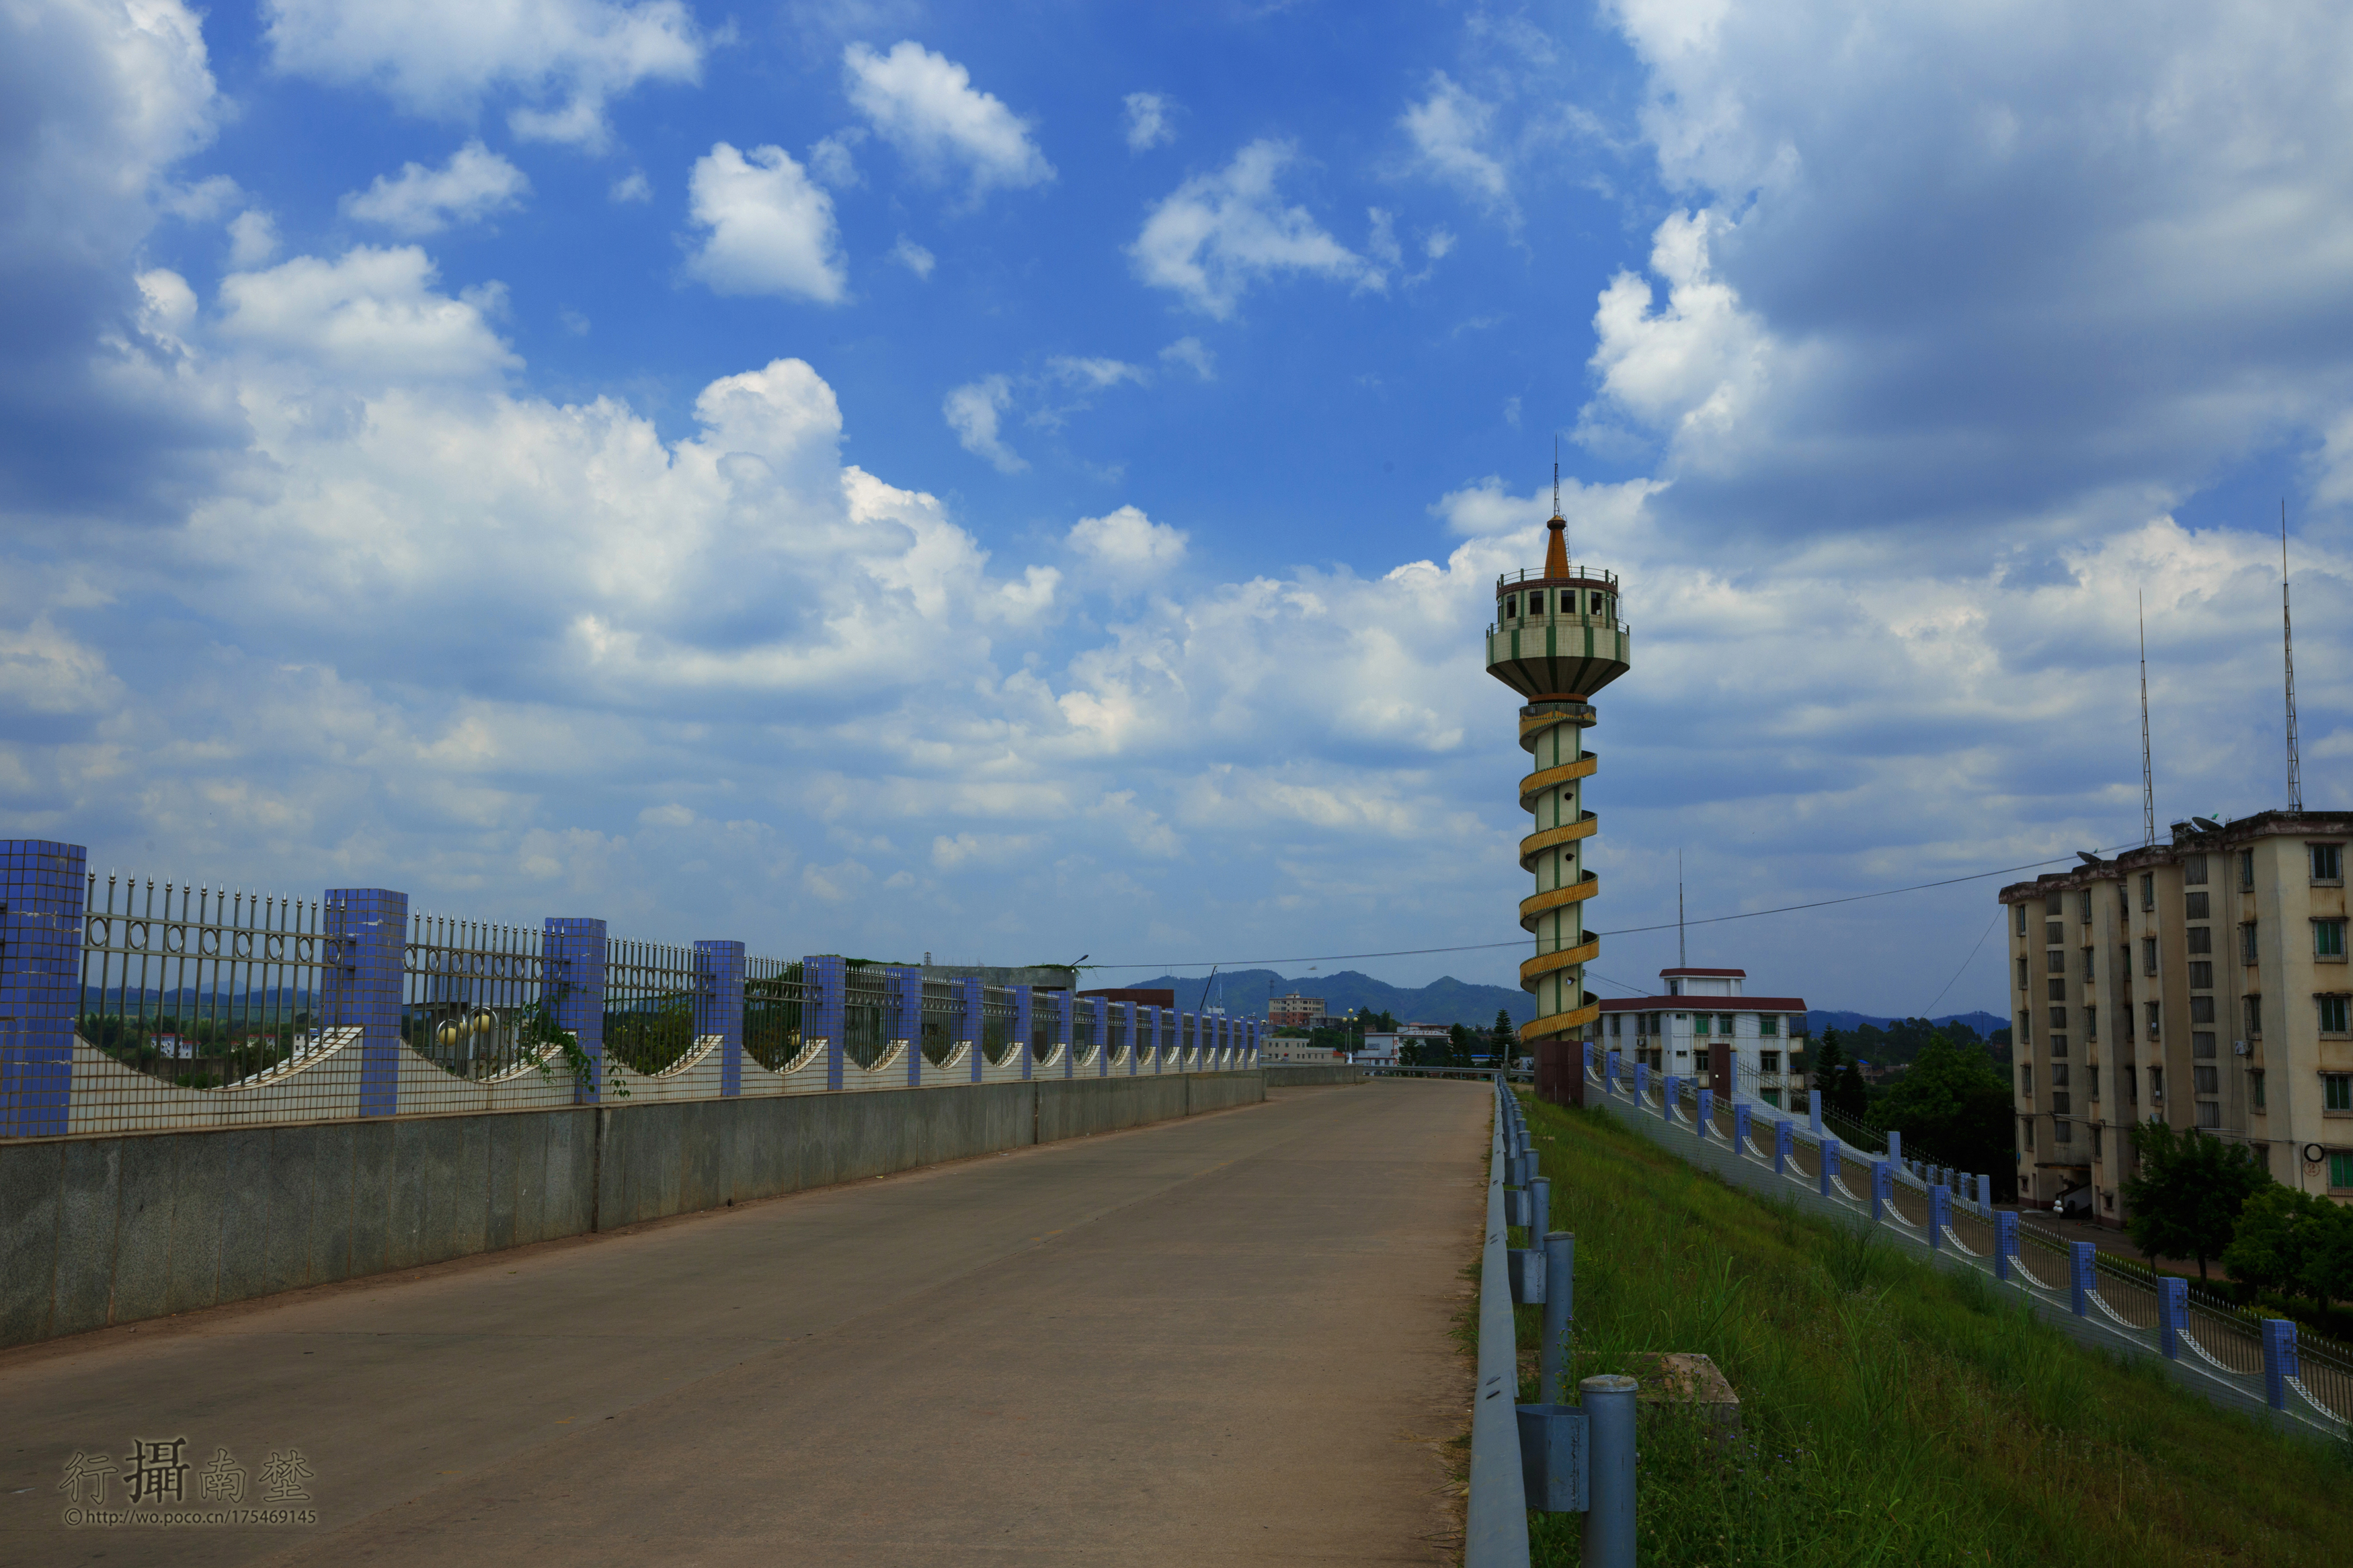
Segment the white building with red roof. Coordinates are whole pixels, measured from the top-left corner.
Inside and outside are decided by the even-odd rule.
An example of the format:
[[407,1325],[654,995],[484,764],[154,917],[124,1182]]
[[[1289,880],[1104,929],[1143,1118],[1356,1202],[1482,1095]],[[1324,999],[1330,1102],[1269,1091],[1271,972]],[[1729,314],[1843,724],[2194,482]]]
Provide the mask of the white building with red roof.
[[1746,994],[1746,971],[1735,968],[1675,967],[1660,971],[1663,994],[1601,1000],[1599,1050],[1620,1050],[1624,1063],[1649,1062],[1653,1071],[1697,1079],[1726,1095],[1736,1089],[1777,1108],[1802,1110],[1804,1081],[1792,1058],[1805,1047],[1808,1007],[1803,997]]

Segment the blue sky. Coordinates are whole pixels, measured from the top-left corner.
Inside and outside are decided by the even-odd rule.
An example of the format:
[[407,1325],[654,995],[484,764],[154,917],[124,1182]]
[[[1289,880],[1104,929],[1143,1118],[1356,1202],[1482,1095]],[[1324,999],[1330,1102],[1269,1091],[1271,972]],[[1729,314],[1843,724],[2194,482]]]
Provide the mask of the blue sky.
[[[0,831],[88,843],[98,865],[291,891],[371,883],[457,914],[600,913],[630,935],[1011,963],[1090,954],[1145,968],[1511,941],[1517,891],[1512,699],[1476,665],[1494,572],[1536,562],[1556,438],[1577,553],[1622,573],[1637,665],[1602,700],[1599,930],[1671,920],[1679,848],[1695,916],[1822,899],[2138,840],[2134,595],[2147,599],[2160,820],[2281,803],[2275,508],[2288,500],[2296,560],[2306,801],[2345,806],[2347,504],[2353,497],[2351,24],[2331,6],[2155,6],[2126,37],[2094,7],[1634,1],[1598,7],[698,5],[582,0],[222,5],[41,2],[5,16],[0,386]],[[1746,965],[1760,989],[1877,1012],[2003,1006],[1989,883],[1702,930],[1692,961]],[[1359,963],[1388,980],[1509,979],[1504,949]],[[1672,932],[1611,940],[1598,971],[1639,984],[1674,952]]]

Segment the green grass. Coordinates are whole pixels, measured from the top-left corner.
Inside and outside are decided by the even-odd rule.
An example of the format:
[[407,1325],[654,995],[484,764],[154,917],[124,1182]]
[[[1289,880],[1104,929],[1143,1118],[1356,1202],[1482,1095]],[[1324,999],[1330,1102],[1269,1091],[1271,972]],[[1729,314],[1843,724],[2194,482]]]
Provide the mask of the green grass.
[[[2171,1385],[2158,1368],[2090,1353],[2031,1318],[1988,1279],[1943,1273],[1868,1234],[1731,1189],[1598,1113],[1527,1103],[1530,1123],[1552,1191],[1552,1226],[1577,1233],[1573,1375],[1621,1371],[1641,1352],[1703,1352],[1715,1359],[1743,1400],[1743,1436],[1727,1446],[1668,1413],[1645,1416],[1639,1441],[1641,1560],[1646,1564],[2086,1564],[2353,1563],[2353,1445],[2282,1436]],[[1536,1563],[1577,1562],[1577,1515],[1531,1515]],[[1536,1343],[1537,1309],[1521,1310],[1521,1344]]]

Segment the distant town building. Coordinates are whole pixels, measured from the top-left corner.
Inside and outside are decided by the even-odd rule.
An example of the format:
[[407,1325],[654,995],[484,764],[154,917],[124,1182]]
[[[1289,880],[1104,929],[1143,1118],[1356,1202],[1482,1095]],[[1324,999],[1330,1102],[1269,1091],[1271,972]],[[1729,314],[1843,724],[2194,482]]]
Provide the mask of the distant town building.
[[1347,1052],[1329,1045],[1319,1046],[1303,1037],[1270,1035],[1262,1037],[1260,1060],[1264,1063],[1336,1063],[1350,1059]]
[[1169,1009],[1176,1007],[1176,994],[1172,988],[1130,987],[1086,990],[1079,991],[1078,995]]
[[1805,1047],[1807,1005],[1803,998],[1746,995],[1746,972],[1740,969],[1681,967],[1660,971],[1664,994],[1601,1000],[1601,1050],[1620,1049],[1626,1063],[1648,1062],[1655,1071],[1707,1079],[1722,1091],[1736,1088],[1755,1094],[1767,1104],[1794,1109],[1803,1104],[1803,1080],[1792,1058]]
[[1327,1022],[1324,999],[1317,996],[1307,996],[1293,993],[1283,996],[1271,998],[1269,1005],[1269,1024],[1271,1028],[1293,1027],[1313,1028]]
[[2021,1199],[2042,1204],[2063,1198],[2106,1224],[2128,1217],[2119,1188],[2136,1171],[2126,1128],[2152,1117],[2251,1145],[2274,1179],[2304,1191],[2353,1203],[2353,973],[2348,972],[2346,847],[2353,839],[2353,814],[2270,811],[2221,825],[2200,818],[2171,825],[2170,840],[2000,890],[2010,946],[2013,1070]]
[[1357,1063],[1394,1065],[1401,1060],[1404,1050],[1419,1044],[1437,1043],[1442,1045],[1451,1040],[1451,1031],[1449,1026],[1424,1024],[1403,1024],[1396,1031],[1369,1033],[1362,1037],[1362,1047],[1353,1054],[1352,1059]]

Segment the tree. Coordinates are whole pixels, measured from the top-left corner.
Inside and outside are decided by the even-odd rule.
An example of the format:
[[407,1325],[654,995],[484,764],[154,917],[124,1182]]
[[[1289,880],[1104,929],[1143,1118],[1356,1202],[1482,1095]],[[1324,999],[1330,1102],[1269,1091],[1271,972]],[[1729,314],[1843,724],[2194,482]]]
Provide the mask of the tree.
[[2201,1280],[2208,1279],[2209,1261],[2221,1258],[2230,1246],[2242,1204],[2272,1181],[2248,1147],[2209,1136],[2194,1129],[2178,1130],[2153,1117],[2130,1131],[2141,1173],[2123,1184],[2122,1192],[2132,1211],[2127,1231],[2146,1258],[2191,1258],[2198,1263]]
[[1914,1062],[1874,1099],[1872,1109],[1878,1124],[1896,1129],[1926,1156],[1964,1170],[2000,1177],[2013,1166],[2012,1094],[2007,1079],[1983,1049],[1955,1044],[1946,1034],[1933,1033]]
[[1869,1092],[1857,1062],[1850,1060],[1841,1068],[1828,1102],[1844,1114],[1860,1120],[1865,1115],[1869,1108]]
[[1499,1008],[1492,1032],[1495,1050],[1507,1060],[1517,1054],[1517,1032],[1507,1009]]
[[2333,1300],[2353,1294],[2353,1213],[2329,1201],[2273,1183],[2247,1198],[2238,1215],[2234,1233],[2221,1259],[2235,1279],[2263,1289],[2310,1294],[2325,1310]]
[[1808,1068],[1811,1077],[1811,1087],[1828,1095],[1835,1086],[1836,1076],[1845,1060],[1840,1032],[1835,1027],[1824,1028],[1817,1045],[1809,1054]]

